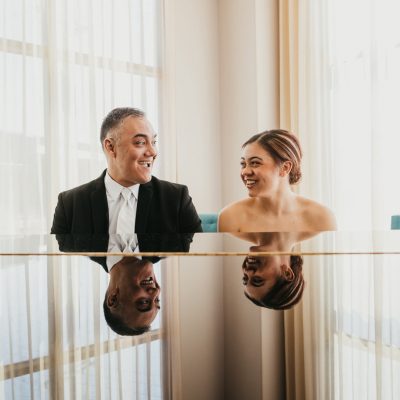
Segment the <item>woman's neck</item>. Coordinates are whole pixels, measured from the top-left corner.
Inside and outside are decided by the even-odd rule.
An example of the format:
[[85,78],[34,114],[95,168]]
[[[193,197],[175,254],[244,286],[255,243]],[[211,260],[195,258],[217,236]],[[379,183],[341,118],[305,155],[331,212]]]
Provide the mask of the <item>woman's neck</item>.
[[286,213],[290,213],[294,211],[295,206],[294,201],[297,196],[291,189],[289,185],[285,185],[280,187],[272,194],[264,196],[260,196],[255,198],[258,205],[264,209],[269,213],[279,216]]
[[275,233],[261,233],[257,235],[257,247],[262,251],[290,251],[294,245],[295,239],[292,232],[277,232]]

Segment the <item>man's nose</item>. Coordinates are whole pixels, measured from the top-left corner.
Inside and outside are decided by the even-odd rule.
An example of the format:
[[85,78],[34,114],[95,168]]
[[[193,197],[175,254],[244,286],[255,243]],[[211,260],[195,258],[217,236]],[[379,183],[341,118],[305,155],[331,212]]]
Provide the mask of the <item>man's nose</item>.
[[246,272],[246,273],[250,274],[254,274],[256,272],[257,268],[256,266],[252,265],[246,265],[245,264],[244,269]]
[[158,151],[157,152],[157,147],[154,143],[154,145],[150,143],[149,143],[146,150],[146,155],[151,157],[155,157],[156,156]]
[[147,293],[154,296],[158,296],[160,292],[160,288],[159,287],[155,287],[152,286],[148,287],[147,286],[146,291]]

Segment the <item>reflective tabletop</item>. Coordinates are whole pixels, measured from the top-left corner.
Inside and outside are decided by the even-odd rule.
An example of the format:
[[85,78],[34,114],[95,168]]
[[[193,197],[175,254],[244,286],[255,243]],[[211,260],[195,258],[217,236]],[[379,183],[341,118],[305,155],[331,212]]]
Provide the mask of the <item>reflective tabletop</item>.
[[382,232],[266,233],[240,234],[137,235],[133,237],[47,236],[0,236],[0,319],[2,330],[0,345],[0,399],[45,398],[60,399],[329,399],[400,398],[400,231]]
[[[134,252],[138,255],[150,255],[167,256],[174,255],[197,256],[206,256],[245,255],[249,252],[263,254],[280,253],[310,255],[350,254],[400,254],[400,231],[346,231],[326,232],[234,233],[199,233],[177,234],[137,234],[133,240],[137,247]],[[125,254],[133,251],[124,251],[122,247],[127,238],[123,238],[119,235],[46,235],[16,236],[0,235],[0,255],[71,255],[106,256],[112,254]]]

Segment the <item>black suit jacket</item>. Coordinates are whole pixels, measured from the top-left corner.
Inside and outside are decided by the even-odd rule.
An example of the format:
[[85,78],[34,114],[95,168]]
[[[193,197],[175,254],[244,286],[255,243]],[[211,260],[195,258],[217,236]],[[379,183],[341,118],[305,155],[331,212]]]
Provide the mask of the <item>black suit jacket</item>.
[[[141,252],[189,252],[194,233],[176,234],[161,234],[153,233],[151,234],[137,234],[138,245]],[[77,234],[57,234],[56,238],[58,242],[60,251],[67,252],[108,252],[109,234],[99,235]],[[108,272],[107,262],[107,257],[89,257],[94,261],[99,264]],[[157,262],[162,258],[155,256],[150,257],[141,257],[153,263]]]
[[[135,227],[135,233],[189,233],[202,231],[200,220],[190,197],[186,186],[168,182],[153,177],[150,182],[140,185],[138,199]],[[53,224],[51,230],[51,234],[108,234],[109,224],[108,206],[104,181],[105,172],[97,179],[73,189],[60,193],[54,215]]]

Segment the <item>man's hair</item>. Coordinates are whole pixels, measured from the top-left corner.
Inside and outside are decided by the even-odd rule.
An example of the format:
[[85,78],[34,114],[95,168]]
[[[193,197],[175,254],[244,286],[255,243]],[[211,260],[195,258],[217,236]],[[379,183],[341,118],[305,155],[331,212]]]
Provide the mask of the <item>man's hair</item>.
[[100,133],[100,140],[102,145],[105,138],[106,138],[109,131],[117,127],[126,117],[130,116],[138,118],[142,118],[146,116],[146,114],[142,110],[134,108],[125,107],[123,108],[116,108],[109,112],[102,122]]
[[303,258],[300,256],[290,256],[290,266],[294,274],[294,278],[292,281],[288,281],[281,277],[277,281],[270,291],[259,301],[251,297],[245,292],[245,296],[251,301],[258,306],[277,310],[286,310],[291,308],[301,300],[304,289],[304,279],[302,272]]
[[131,328],[126,325],[120,317],[113,314],[110,309],[107,305],[107,292],[103,304],[104,316],[107,323],[110,328],[119,335],[130,336],[140,335],[150,330],[150,326],[139,327],[135,328]]

